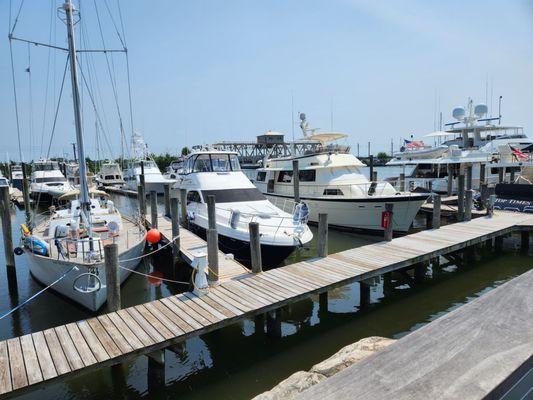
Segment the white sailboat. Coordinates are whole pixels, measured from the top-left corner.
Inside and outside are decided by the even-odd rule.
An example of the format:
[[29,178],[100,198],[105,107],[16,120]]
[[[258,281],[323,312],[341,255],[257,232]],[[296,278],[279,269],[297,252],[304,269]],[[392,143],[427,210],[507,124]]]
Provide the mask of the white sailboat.
[[[120,272],[120,280],[124,281],[138,263],[144,249],[145,241],[145,231],[142,225],[121,215],[112,202],[104,197],[105,193],[96,191],[89,191],[87,179],[87,167],[85,162],[80,162],[79,167],[80,186],[78,190],[74,190],[62,196],[60,200],[70,200],[70,207],[60,210],[53,210],[49,219],[33,228],[32,232],[23,226],[23,236],[24,250],[27,255],[31,274],[45,286],[57,281],[53,289],[89,310],[96,311],[106,302],[106,276],[104,260],[104,246],[109,243],[117,243],[119,258]],[[71,0],[67,0],[59,10],[64,12],[68,35],[68,45],[78,160],[86,160],[85,155],[82,131],[80,96],[78,88],[78,81],[73,21],[75,10]]]

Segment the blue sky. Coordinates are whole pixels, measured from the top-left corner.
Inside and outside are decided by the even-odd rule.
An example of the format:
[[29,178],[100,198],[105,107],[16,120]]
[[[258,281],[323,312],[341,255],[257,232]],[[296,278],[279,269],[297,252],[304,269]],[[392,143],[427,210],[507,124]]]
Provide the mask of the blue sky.
[[[292,135],[291,98],[294,102],[294,113],[305,111],[312,126],[350,133],[349,142],[355,151],[357,142],[361,144],[361,155],[366,155],[367,142],[372,141],[372,152],[389,149],[392,138],[397,148],[400,139],[412,134],[419,137],[434,130],[437,112],[442,110],[444,122],[450,122],[452,107],[465,104],[469,96],[477,102],[493,101],[493,114],[497,115],[497,98],[503,95],[503,123],[523,125],[527,133],[533,125],[533,1],[374,1],[368,0],[294,1],[157,1],[123,0],[121,4],[130,62],[134,128],[142,133],[153,152],[175,152],[183,146],[225,140],[253,140],[256,135],[268,130],[284,131],[289,139]],[[65,60],[63,52],[51,52],[41,47],[30,47],[28,64],[28,45],[13,42],[23,157],[34,158],[46,153]],[[104,156],[117,156],[120,150],[118,117],[104,54],[96,54],[81,61],[91,88],[105,133],[101,150]],[[8,43],[9,0],[1,0],[0,18],[3,33],[0,42],[0,118],[2,122],[0,159],[18,158],[18,151]],[[65,46],[65,26],[55,15],[61,1],[25,0],[14,35]],[[59,155],[70,150],[74,135],[70,83],[67,79],[51,150],[51,155]],[[96,0],[106,46],[111,49],[121,47],[110,14],[121,31],[116,0]],[[76,27],[83,43],[93,48],[102,46],[93,0],[81,0],[82,22]],[[131,134],[124,55],[114,55],[111,64],[117,84],[118,101],[127,136]],[[84,90],[84,133],[89,155],[94,156],[96,146],[95,119],[88,93]],[[31,67],[31,108],[28,74],[25,70],[29,63]],[[12,0],[13,16],[20,5],[20,0]],[[295,137],[301,137],[299,127],[294,126]]]

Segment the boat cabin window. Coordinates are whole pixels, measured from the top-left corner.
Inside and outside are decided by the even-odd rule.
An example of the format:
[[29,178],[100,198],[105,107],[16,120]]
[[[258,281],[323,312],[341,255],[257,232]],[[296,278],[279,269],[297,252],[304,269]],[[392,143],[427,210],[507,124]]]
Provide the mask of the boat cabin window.
[[256,179],[257,181],[264,182],[266,178],[266,171],[260,171],[257,173],[257,177]]
[[239,162],[237,155],[233,155],[230,155],[230,159],[231,167],[232,171],[239,171],[241,170]]
[[299,171],[299,180],[302,182],[314,182],[316,179],[316,170],[312,169],[313,170],[303,170]]
[[248,188],[213,190],[202,190],[202,193],[205,199],[210,195],[214,195],[216,203],[244,202],[266,200],[265,196],[256,188]]
[[197,203],[202,203],[200,195],[197,191],[189,191],[187,194],[187,204],[194,202]]
[[195,157],[189,158],[187,162],[187,172],[221,172],[240,171],[240,166],[237,155],[232,154],[201,154]]
[[0,177],[0,186],[8,186],[8,182],[6,178]]
[[212,168],[214,172],[227,172],[231,170],[231,168],[229,162],[229,158],[227,154],[211,154],[210,156],[211,158]]
[[280,171],[278,177],[277,181],[283,183],[288,183],[292,182],[292,176],[293,172],[291,171]]
[[201,154],[196,157],[194,163],[193,172],[212,172],[210,158],[209,154]]
[[43,178],[36,178],[35,177],[34,182],[38,183],[53,182],[66,182],[67,180],[66,178],[62,177],[47,177]]
[[343,195],[343,192],[339,189],[324,189],[323,194],[324,195]]
[[58,170],[59,168],[57,163],[47,163],[45,164],[35,164],[34,166],[34,170],[37,171],[49,171]]

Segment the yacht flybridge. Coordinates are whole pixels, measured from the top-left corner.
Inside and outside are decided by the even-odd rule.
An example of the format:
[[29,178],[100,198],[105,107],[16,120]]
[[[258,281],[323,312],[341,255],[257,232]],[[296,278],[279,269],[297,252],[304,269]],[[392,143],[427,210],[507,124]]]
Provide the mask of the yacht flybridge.
[[74,189],[71,183],[66,178],[60,170],[58,162],[45,159],[41,159],[33,164],[32,173],[30,179],[30,197],[40,204],[49,204],[55,202],[61,196]]
[[[53,289],[89,310],[96,311],[102,306],[106,299],[106,267],[104,261],[104,245],[117,243],[119,271],[121,283],[137,265],[144,250],[145,238],[145,230],[141,224],[122,216],[111,201],[105,198],[105,193],[88,189],[87,164],[83,161],[79,165],[79,189],[70,188],[57,199],[70,202],[70,206],[62,210],[52,208],[50,218],[33,227],[21,226],[21,241],[24,246],[23,250],[27,255],[31,274],[44,285],[53,285]],[[66,0],[59,10],[60,16],[65,19],[68,35],[68,47],[76,132],[77,156],[78,160],[86,160],[83,139],[80,96],[78,88],[78,83],[74,29],[75,20],[80,17],[70,0]],[[66,178],[60,173],[56,162],[42,161],[36,163],[32,178],[32,188],[35,194],[40,184],[57,182],[67,188]],[[57,185],[49,186],[57,191]]]
[[[448,188],[448,174],[452,176],[451,187],[452,193],[456,193],[456,178],[466,165],[473,166],[473,189],[479,189],[480,182],[481,164],[485,170],[485,183],[491,184],[498,183],[502,177],[500,169],[503,173],[503,179],[509,175],[518,177],[524,167],[532,166],[533,141],[524,134],[522,126],[500,126],[501,118],[483,118],[487,113],[487,107],[483,104],[474,105],[470,99],[466,108],[460,107],[454,109],[452,115],[458,122],[449,123],[450,130],[429,133],[426,137],[433,139],[439,143],[432,147],[428,146],[406,147],[394,155],[394,158],[386,165],[393,166],[402,166],[404,170],[406,186],[409,190],[431,190],[442,193],[447,192]],[[455,127],[461,122],[463,126]],[[494,124],[497,120],[498,126]]]
[[98,184],[102,186],[115,186],[119,187],[125,184],[122,171],[118,163],[114,162],[105,162],[101,164],[99,172],[96,179]]
[[237,156],[234,152],[210,150],[198,150],[189,155],[185,161],[177,182],[173,189],[187,189],[187,217],[190,229],[204,237],[208,226],[207,207],[207,197],[214,194],[216,205],[216,218],[220,249],[227,253],[234,254],[235,258],[250,263],[249,222],[259,222],[259,227],[262,258],[264,266],[276,266],[281,262],[295,249],[309,242],[313,236],[306,223],[307,219],[305,211],[300,205],[294,213],[284,212],[268,201],[265,197],[250,181],[241,170]]
[[[344,133],[315,133],[316,129],[309,129],[303,114],[301,127],[307,139],[316,140],[320,142],[315,151],[304,154],[281,158],[266,160],[263,167],[258,169],[256,177],[253,181],[258,188],[270,201],[284,209],[294,200],[293,172],[292,161],[297,160],[299,164],[299,198],[309,206],[309,221],[318,222],[318,213],[328,213],[328,224],[341,228],[358,229],[375,231],[382,230],[381,217],[387,203],[394,203],[393,230],[401,232],[408,231],[420,207],[427,200],[428,194],[401,193],[388,183],[383,181],[371,182],[363,175],[362,168],[366,166],[353,155],[349,153],[350,147],[330,142],[348,137]],[[307,131],[312,131],[312,136],[307,136]]]
[[128,163],[128,167],[124,172],[125,185],[131,190],[137,190],[137,186],[140,184],[140,176],[144,171],[145,187],[146,192],[155,191],[159,194],[164,194],[164,186],[173,184],[175,180],[164,177],[155,162],[150,156],[147,150],[147,146],[140,134],[136,133],[132,135],[132,149],[135,158]]

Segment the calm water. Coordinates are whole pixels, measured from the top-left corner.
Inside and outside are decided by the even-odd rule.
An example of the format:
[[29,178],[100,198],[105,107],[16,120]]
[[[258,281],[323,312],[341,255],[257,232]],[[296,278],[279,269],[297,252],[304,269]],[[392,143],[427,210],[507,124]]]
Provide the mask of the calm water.
[[[308,369],[344,346],[371,335],[400,337],[530,269],[532,261],[531,255],[520,255],[517,250],[518,237],[506,238],[504,250],[500,254],[486,253],[466,267],[446,266],[438,276],[430,278],[431,270],[425,283],[413,287],[396,281],[396,289],[384,297],[381,282],[373,287],[371,293],[374,304],[366,311],[358,311],[359,285],[355,283],[330,292],[329,312],[325,315],[318,315],[318,297],[296,303],[282,310],[282,339],[270,339],[262,334],[255,334],[253,321],[246,321],[185,342],[182,355],[166,352],[166,387],[155,393],[149,393],[147,383],[147,361],[145,356],[127,363],[118,369],[106,368],[26,394],[22,398],[34,399],[51,398],[116,398],[245,399],[268,389],[295,371]],[[6,338],[89,317],[89,313],[51,292],[46,292],[19,312],[0,321],[0,338]],[[0,268],[0,313],[4,313],[42,288],[29,275],[25,259],[17,256],[18,295],[9,295],[5,268]],[[132,275],[123,287],[123,300],[126,305],[132,305],[184,290],[185,286],[169,285],[154,286],[144,277]],[[341,232],[330,231],[330,253],[378,241],[380,237]],[[315,242],[292,255],[288,262],[316,256]],[[121,208],[136,207],[132,199],[116,196],[115,201]],[[13,210],[13,226],[15,233],[24,218],[24,212]],[[142,271],[152,271],[155,267],[149,261],[138,268]],[[158,266],[167,277],[175,277],[172,269]],[[4,250],[0,248],[0,263],[4,265]]]

